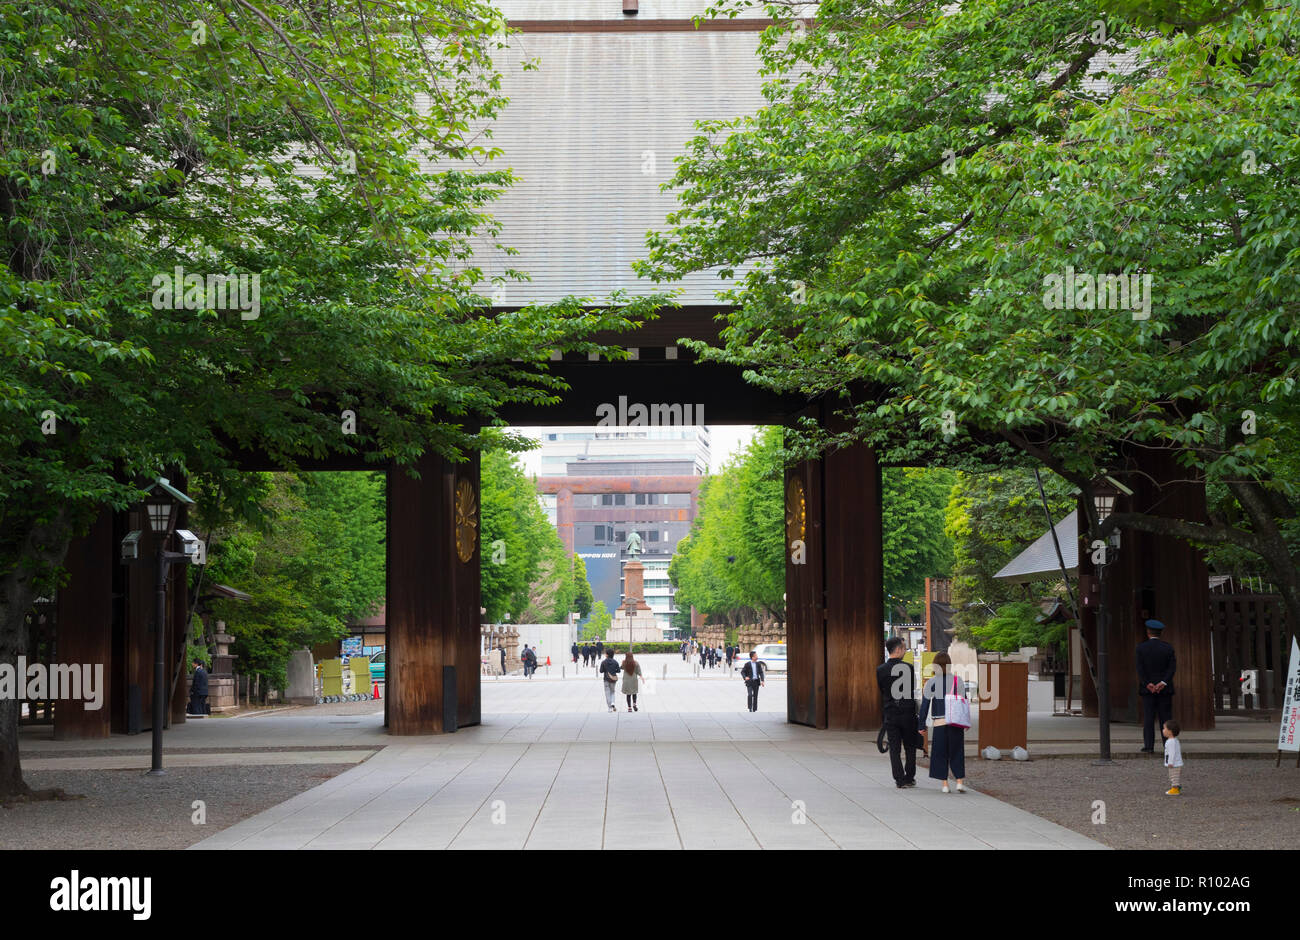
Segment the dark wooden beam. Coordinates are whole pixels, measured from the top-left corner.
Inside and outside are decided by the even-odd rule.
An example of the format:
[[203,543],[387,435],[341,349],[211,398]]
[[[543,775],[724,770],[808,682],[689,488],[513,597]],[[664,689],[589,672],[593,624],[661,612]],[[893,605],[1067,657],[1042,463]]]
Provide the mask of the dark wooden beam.
[[875,731],[882,722],[882,704],[870,670],[865,668],[883,661],[883,564],[881,476],[875,453],[861,444],[830,453],[822,460],[825,551],[827,727],[838,730]]
[[69,580],[58,592],[56,629],[57,661],[62,664],[84,664],[100,668],[102,704],[98,710],[85,709],[82,702],[61,701],[56,704],[54,715],[54,738],[60,740],[100,739],[109,737],[111,730],[112,702],[109,692],[112,658],[112,593],[113,569],[117,556],[117,547],[113,539],[113,513],[106,507],[85,536],[72,540],[65,562]]
[[[387,491],[387,645],[386,714],[389,733],[402,735],[442,733],[480,721],[479,602],[478,463],[453,464],[431,453],[418,462],[419,481],[397,467],[389,471]],[[472,506],[462,506],[462,521],[474,529],[473,548],[467,561],[457,551],[457,493],[464,481],[474,497]],[[444,669],[455,666],[457,713],[454,727],[444,713]]]
[[820,461],[805,461],[787,469],[784,479],[785,497],[786,618],[788,661],[787,686],[787,718],[789,722],[820,728],[827,728],[826,616],[824,583],[825,548],[824,544],[825,518]]

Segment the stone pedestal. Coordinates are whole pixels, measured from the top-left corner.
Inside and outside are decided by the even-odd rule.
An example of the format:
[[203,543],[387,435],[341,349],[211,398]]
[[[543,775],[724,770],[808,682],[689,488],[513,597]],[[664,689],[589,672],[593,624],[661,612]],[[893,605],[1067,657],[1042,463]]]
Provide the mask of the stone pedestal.
[[663,630],[658,620],[652,615],[645,615],[628,617],[620,613],[613,617],[605,639],[606,644],[662,642]]
[[623,601],[614,613],[606,638],[606,643],[642,643],[663,641],[663,629],[644,599],[644,566],[634,558],[625,563],[623,569],[624,580]]
[[217,631],[214,636],[215,650],[212,656],[212,669],[209,676],[209,705],[212,712],[219,713],[235,710],[238,706],[233,671],[234,656],[229,653],[229,647],[235,641],[235,637],[226,633],[224,621],[217,621]]
[[290,704],[310,705],[315,703],[315,670],[311,652],[307,648],[292,653],[287,666],[287,699]]

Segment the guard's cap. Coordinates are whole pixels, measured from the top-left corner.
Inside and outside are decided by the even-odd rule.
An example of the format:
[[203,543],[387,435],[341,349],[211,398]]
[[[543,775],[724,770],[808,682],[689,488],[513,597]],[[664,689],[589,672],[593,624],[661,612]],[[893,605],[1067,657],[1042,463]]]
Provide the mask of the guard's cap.
[[1165,626],[1161,621],[1153,619],[1149,619],[1145,621],[1145,625],[1148,630],[1159,632],[1164,630]]

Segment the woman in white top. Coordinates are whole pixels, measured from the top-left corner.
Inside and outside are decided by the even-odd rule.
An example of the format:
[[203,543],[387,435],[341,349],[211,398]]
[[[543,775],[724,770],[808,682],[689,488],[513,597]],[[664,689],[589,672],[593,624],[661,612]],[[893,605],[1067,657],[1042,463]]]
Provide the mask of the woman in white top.
[[950,671],[951,660],[947,652],[940,652],[934,657],[935,675],[924,684],[921,710],[918,725],[923,728],[928,714],[932,721],[933,738],[930,750],[929,777],[943,781],[942,793],[949,793],[948,778],[950,773],[956,780],[956,790],[960,793],[967,792],[964,783],[964,728],[948,725],[945,716],[945,695],[954,693],[965,694],[960,685],[961,680]]

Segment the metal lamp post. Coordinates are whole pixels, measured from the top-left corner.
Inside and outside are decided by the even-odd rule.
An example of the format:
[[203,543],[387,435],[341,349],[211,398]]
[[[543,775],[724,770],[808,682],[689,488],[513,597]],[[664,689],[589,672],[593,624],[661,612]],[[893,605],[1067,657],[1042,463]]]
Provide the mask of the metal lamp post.
[[[168,551],[167,546],[171,536],[176,530],[176,521],[180,506],[194,505],[194,500],[170,485],[167,479],[159,477],[145,490],[148,494],[143,502],[146,518],[157,545],[155,556],[155,649],[152,748],[152,764],[148,776],[165,774],[162,764],[163,725],[166,719],[167,696],[166,667],[166,591],[168,568],[173,562],[189,562],[193,556],[194,550],[183,552]],[[129,561],[124,540],[123,559]]]

